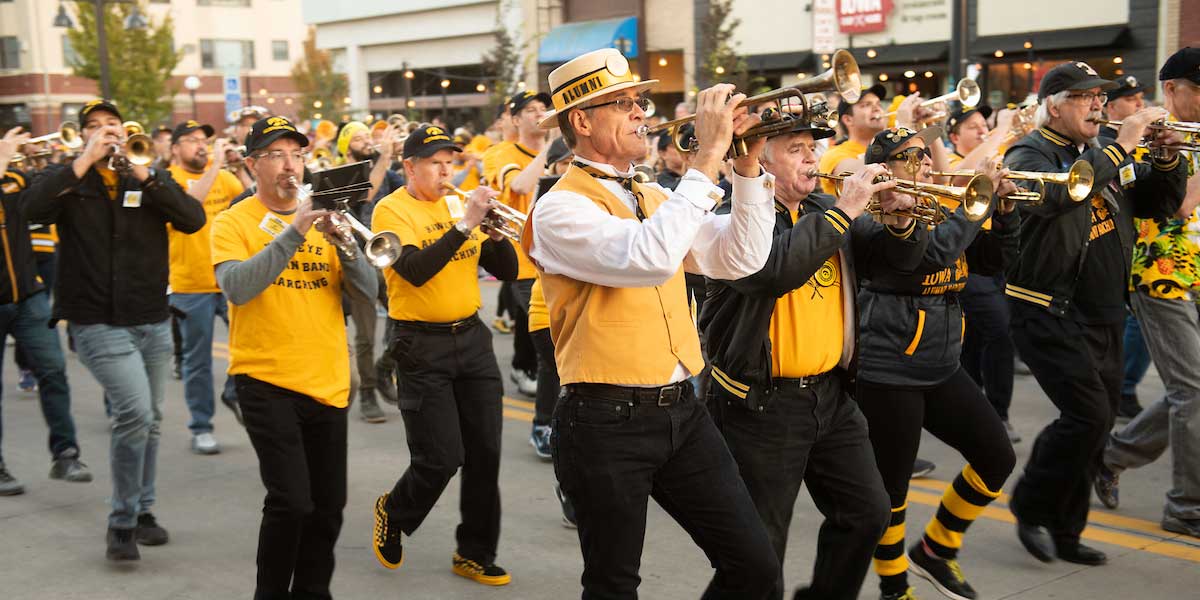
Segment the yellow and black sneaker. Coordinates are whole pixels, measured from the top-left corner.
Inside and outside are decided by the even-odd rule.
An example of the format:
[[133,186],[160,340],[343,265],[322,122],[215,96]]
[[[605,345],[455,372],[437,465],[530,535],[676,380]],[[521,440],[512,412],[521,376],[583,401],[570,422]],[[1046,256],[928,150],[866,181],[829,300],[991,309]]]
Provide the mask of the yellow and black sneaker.
[[484,566],[477,562],[463,557],[456,552],[453,557],[452,571],[456,574],[485,585],[498,586],[506,585],[511,582],[511,576],[502,568],[493,564]]
[[389,494],[384,494],[377,499],[374,512],[373,550],[375,555],[380,563],[388,569],[398,569],[403,563],[402,531],[397,527],[391,526],[386,509],[386,504]]

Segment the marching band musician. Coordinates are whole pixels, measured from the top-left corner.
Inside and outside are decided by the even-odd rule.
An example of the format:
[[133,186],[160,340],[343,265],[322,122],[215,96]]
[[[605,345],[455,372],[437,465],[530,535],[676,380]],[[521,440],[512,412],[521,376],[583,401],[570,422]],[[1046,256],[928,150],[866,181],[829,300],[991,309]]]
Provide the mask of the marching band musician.
[[[998,200],[991,231],[979,232],[984,218],[971,221],[962,206],[928,232],[929,242],[924,254],[910,264],[897,264],[885,243],[894,232],[878,228],[874,234],[853,239],[855,263],[862,288],[859,293],[859,347],[856,398],[868,423],[872,447],[891,503],[891,522],[874,552],[883,600],[914,600],[916,596],[906,577],[910,568],[950,598],[977,598],[955,560],[967,528],[999,494],[1014,465],[1015,456],[1001,420],[962,367],[959,359],[963,319],[957,298],[969,271],[996,272],[1003,267],[1006,254],[1015,250],[1018,221],[1012,203]],[[906,554],[904,549],[909,473],[920,443],[923,428],[962,454],[967,463],[944,493],[936,514]],[[899,177],[921,183],[932,183],[929,146],[941,137],[940,127],[929,127],[918,133],[906,128],[887,129],[877,134],[865,152],[867,165],[884,164]],[[986,173],[1000,196],[1016,190],[991,163]],[[900,235],[912,235],[924,227],[913,220]]]
[[412,463],[391,489],[375,502],[374,554],[383,566],[395,570],[404,562],[403,535],[411,535],[423,522],[460,466],[462,471],[461,522],[456,531],[457,547],[452,559],[452,572],[482,584],[498,586],[511,582],[511,576],[495,562],[500,529],[499,478],[503,383],[492,345],[492,335],[476,314],[481,304],[478,271],[480,265],[501,280],[514,280],[518,272],[515,247],[498,233],[477,231],[495,201],[498,192],[480,186],[464,200],[455,195],[446,199],[444,186],[452,178],[454,154],[462,151],[442,128],[428,125],[413,132],[404,143],[403,154],[407,185],[378,203],[372,223],[377,231],[390,231],[399,236],[403,248],[400,258],[386,272],[389,317],[393,332],[389,350],[396,363],[399,401]]
[[200,230],[207,220],[203,207],[185,193],[167,172],[132,163],[127,169],[110,169],[110,155],[126,136],[118,108],[110,101],[92,100],[81,109],[83,150],[70,164],[51,166],[40,174],[22,199],[22,208],[30,222],[57,223],[61,238],[52,320],[66,319],[80,359],[101,385],[111,405],[112,424],[111,465],[113,481],[112,508],[108,521],[107,556],[110,560],[139,560],[138,544],[159,545],[168,542],[168,535],[150,511],[156,499],[155,482],[163,398],[171,361],[172,345],[167,297],[169,254],[166,224],[186,234]]
[[[881,104],[886,97],[886,88],[879,83],[863,91],[858,100],[852,103],[843,100],[839,106],[838,119],[839,127],[846,137],[845,141],[828,149],[820,158],[819,167],[820,171],[826,173],[856,172],[861,169],[866,148],[875,134],[887,127],[887,116]],[[826,194],[837,195],[837,187],[833,181],[822,181],[821,185]]]
[[[1154,160],[1144,177],[1136,174],[1131,156],[1150,123],[1167,117],[1167,110],[1146,108],[1126,117],[1115,138],[1096,138],[1100,127],[1090,119],[1100,117],[1107,91],[1117,87],[1084,62],[1067,62],[1048,71],[1039,84],[1038,130],[1008,149],[1004,163],[1012,169],[1061,173],[1077,160],[1087,160],[1094,170],[1093,195],[1081,203],[1072,201],[1062,186],[1046,186],[1043,204],[1021,208],[1020,253],[1009,269],[1006,289],[1012,311],[1012,337],[1018,352],[1060,413],[1039,435],[1009,505],[1016,518],[1018,538],[1032,555],[1047,563],[1056,557],[1069,562],[1093,565],[1106,563],[1105,553],[1080,543],[1079,537],[1086,524],[1091,486],[1120,397],[1122,336],[1133,243],[1136,236],[1133,218],[1170,217],[1179,207],[1185,192],[1187,166],[1173,150]],[[1179,143],[1179,134],[1167,133],[1157,136],[1157,142]]]
[[[213,140],[211,162],[207,145],[214,132],[211,126],[188,119],[176,126],[171,135],[170,150],[173,158],[169,171],[174,179],[194,201],[201,203],[209,220],[197,233],[185,234],[168,225],[170,254],[170,304],[184,315],[179,321],[181,341],[184,394],[191,418],[188,427],[192,435],[191,451],[204,455],[217,454],[221,449],[213,435],[212,418],[215,412],[212,349],[215,319],[219,318],[228,325],[227,304],[217,284],[211,262],[211,219],[230,206],[233,199],[244,191],[240,180],[224,168],[226,139]],[[227,378],[219,397],[241,422],[232,376]]]
[[636,599],[648,501],[653,496],[705,551],[717,571],[702,597],[751,599],[765,597],[779,572],[779,563],[736,466],[706,410],[697,402],[687,378],[703,369],[698,336],[687,304],[683,273],[685,269],[721,279],[738,279],[762,269],[771,242],[773,177],[760,171],[757,161],[763,140],[751,140],[749,154],[734,161],[734,186],[738,199],[727,217],[710,213],[724,194],[715,184],[722,159],[735,136],[759,121],[737,105],[746,97],[725,83],[699,92],[696,126],[700,147],[690,169],[673,192],[634,180],[633,166],[647,150],[641,134],[647,103],[637,94],[657,81],[636,81],[625,58],[613,48],[586,53],[557,68],[548,76],[554,108],[541,123],[542,128],[558,128],[577,158],[559,182],[538,201],[522,232],[522,245],[539,268],[561,381],[565,388],[555,408],[551,438],[556,477],[575,506],[584,565],[582,598]]
[[377,275],[361,255],[350,261],[313,226],[330,211],[314,209],[310,200],[299,201],[297,183],[304,167],[307,139],[284,117],[269,117],[256,122],[246,138],[246,164],[260,184],[257,193],[216,216],[212,228],[212,262],[220,288],[231,304],[230,375],[234,377],[244,423],[259,460],[261,478],[267,490],[259,533],[255,599],[327,598],[334,567],[334,546],[341,528],[346,497],[347,429],[346,408],[350,385],[348,346],[342,312],[343,291],[354,298],[375,297]]
[[[870,445],[865,419],[846,388],[855,347],[855,278],[849,246],[853,230],[861,234],[874,228],[874,220],[861,216],[872,195],[895,185],[891,182],[871,182],[884,169],[875,166],[847,179],[837,200],[815,190],[818,181],[808,173],[816,166],[815,142],[835,134],[798,120],[792,129],[767,141],[761,160],[764,169],[776,178],[775,231],[766,266],[753,275],[734,281],[709,280],[709,294],[700,318],[712,364],[707,400],[765,526],[778,559],[783,564],[788,531],[802,482],[827,520],[821,525],[812,582],[794,598],[857,599],[875,547],[888,523],[889,503]],[[923,252],[924,235],[886,237],[896,259]],[[769,598],[783,598],[783,577],[779,573]],[[890,195],[888,199],[909,200],[907,196]],[[717,211],[729,213],[729,202]]]

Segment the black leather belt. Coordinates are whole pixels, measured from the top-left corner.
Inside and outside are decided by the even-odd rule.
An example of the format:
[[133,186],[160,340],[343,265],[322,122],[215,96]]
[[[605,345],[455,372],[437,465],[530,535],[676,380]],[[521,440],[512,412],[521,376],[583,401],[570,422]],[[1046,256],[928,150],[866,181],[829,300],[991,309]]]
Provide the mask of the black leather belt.
[[823,382],[832,376],[833,370],[815,375],[796,378],[791,378],[773,377],[771,381],[773,389],[805,389],[813,387]]
[[586,397],[592,397],[636,404],[652,404],[665,407],[693,397],[693,389],[690,381],[684,381],[661,387],[638,387],[607,384],[583,383],[569,384],[565,386],[569,392],[581,394]]
[[464,319],[452,322],[443,323],[416,321],[405,321],[395,320],[396,326],[430,332],[454,334],[480,324],[481,322],[477,314]]

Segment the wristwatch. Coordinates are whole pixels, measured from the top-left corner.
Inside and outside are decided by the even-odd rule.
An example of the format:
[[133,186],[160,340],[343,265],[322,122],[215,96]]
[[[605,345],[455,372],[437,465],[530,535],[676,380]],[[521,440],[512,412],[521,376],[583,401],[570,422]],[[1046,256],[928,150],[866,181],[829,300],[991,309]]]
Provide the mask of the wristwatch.
[[461,220],[454,225],[454,228],[460,232],[464,237],[469,238],[471,237],[472,228],[466,226],[466,224]]

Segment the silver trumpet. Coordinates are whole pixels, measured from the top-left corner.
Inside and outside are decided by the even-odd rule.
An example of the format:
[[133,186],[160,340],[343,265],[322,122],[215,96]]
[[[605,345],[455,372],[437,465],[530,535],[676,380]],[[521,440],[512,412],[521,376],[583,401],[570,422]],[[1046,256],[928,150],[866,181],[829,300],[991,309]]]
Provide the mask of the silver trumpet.
[[[497,232],[515,242],[520,242],[520,237],[528,215],[503,204],[496,203],[489,211],[483,219],[481,225]],[[469,192],[460,189],[449,182],[444,182],[443,187],[448,191],[454,193],[465,199],[469,196]]]
[[[392,265],[400,256],[402,246],[399,237],[393,232],[374,233],[354,217],[350,211],[348,201],[337,201],[337,208],[329,215],[318,220],[318,224],[327,219],[319,228],[333,244],[346,256],[352,260],[357,259],[359,251],[356,236],[364,240],[365,245],[362,251],[368,262],[376,268],[383,269]],[[293,176],[290,180],[297,190],[297,197],[301,202],[311,199],[312,194],[310,186],[301,184]]]

